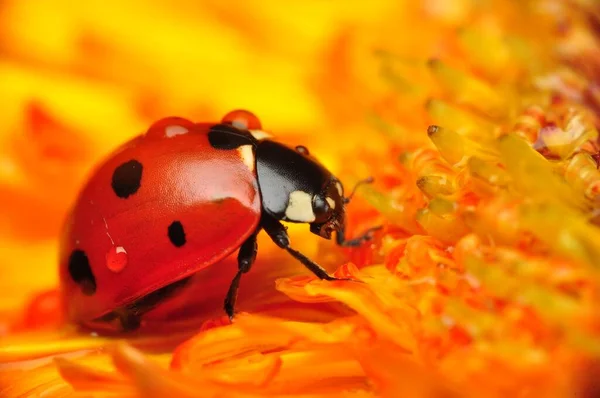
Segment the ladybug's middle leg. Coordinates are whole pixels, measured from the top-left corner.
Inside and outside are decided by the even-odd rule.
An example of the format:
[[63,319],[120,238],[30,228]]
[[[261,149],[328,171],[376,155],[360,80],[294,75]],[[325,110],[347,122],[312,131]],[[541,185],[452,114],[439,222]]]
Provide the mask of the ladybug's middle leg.
[[235,311],[235,304],[239,287],[241,276],[249,271],[256,258],[258,248],[257,243],[257,232],[250,236],[241,246],[238,253],[238,271],[231,282],[224,304],[224,309],[231,321],[233,319]]

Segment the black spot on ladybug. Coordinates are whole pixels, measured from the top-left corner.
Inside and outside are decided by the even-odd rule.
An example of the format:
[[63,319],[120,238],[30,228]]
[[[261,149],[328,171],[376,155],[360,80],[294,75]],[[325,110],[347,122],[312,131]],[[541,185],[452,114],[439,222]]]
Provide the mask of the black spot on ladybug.
[[229,150],[238,148],[245,145],[255,145],[257,141],[248,131],[238,129],[232,126],[223,124],[212,126],[208,134],[208,139],[211,146],[216,149]]
[[68,271],[73,281],[79,285],[83,294],[90,296],[96,292],[96,281],[93,272],[92,272],[88,258],[84,251],[77,249],[71,253],[69,258]]
[[186,242],[186,238],[184,228],[180,221],[175,221],[169,225],[168,230],[168,235],[171,242],[174,246],[178,247],[182,247]]
[[112,189],[119,198],[125,199],[134,194],[138,191],[141,185],[143,166],[139,161],[132,159],[122,164],[115,169],[112,178]]

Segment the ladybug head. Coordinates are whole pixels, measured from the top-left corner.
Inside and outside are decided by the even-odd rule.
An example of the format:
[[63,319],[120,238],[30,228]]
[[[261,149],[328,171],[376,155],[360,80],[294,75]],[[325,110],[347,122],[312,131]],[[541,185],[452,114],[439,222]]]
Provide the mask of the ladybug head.
[[273,140],[267,139],[258,142],[256,149],[256,167],[262,202],[263,211],[279,220],[296,223],[306,223],[310,225],[311,232],[326,239],[331,239],[332,233],[336,232],[338,239],[344,240],[345,222],[345,206],[352,196],[345,198],[343,184],[303,146],[292,148]]
[[310,228],[311,232],[327,239],[331,238],[332,232],[336,231],[338,243],[345,241],[345,205],[349,203],[359,185],[373,183],[373,178],[369,177],[356,183],[351,193],[348,197],[344,197],[344,191],[343,186],[337,178],[333,177],[324,190],[313,197],[313,207],[316,217],[315,221],[310,224]]
[[320,192],[314,193],[312,199],[312,209],[315,215],[315,220],[310,223],[310,231],[315,234],[320,236],[326,239],[330,239],[333,232],[342,233],[345,228],[345,205],[347,202],[343,195],[344,193],[342,184],[337,178],[332,177]]
[[[260,123],[254,115],[246,111],[237,110],[232,112],[223,118],[222,124],[213,126],[209,134],[209,140],[214,147],[228,149],[246,146],[254,148],[256,170],[263,211],[278,220],[295,223],[306,223],[310,225],[311,232],[326,239],[331,239],[333,232],[336,232],[338,244],[345,242],[345,206],[353,195],[344,198],[344,188],[340,181],[303,146],[290,147],[273,139],[262,131]],[[359,183],[369,183],[372,179],[367,179]]]

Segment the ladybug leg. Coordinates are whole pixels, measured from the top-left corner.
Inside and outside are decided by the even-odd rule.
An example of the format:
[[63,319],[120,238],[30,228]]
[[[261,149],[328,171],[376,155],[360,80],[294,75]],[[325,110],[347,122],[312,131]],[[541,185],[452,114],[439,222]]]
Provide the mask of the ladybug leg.
[[131,310],[126,307],[121,307],[110,312],[98,318],[97,318],[92,322],[110,323],[116,320],[121,327],[121,331],[126,332],[131,332],[136,330],[140,327],[141,323],[141,317],[137,315]]
[[235,311],[235,307],[241,276],[249,271],[256,258],[258,248],[257,241],[257,232],[248,238],[241,246],[238,253],[238,271],[231,282],[224,304],[224,310],[232,321],[233,319]]
[[141,323],[141,317],[133,312],[126,309],[120,309],[115,311],[117,317],[121,326],[122,330],[128,332],[136,330],[140,327]]
[[142,318],[145,314],[153,309],[162,302],[172,297],[190,281],[192,277],[187,277],[163,287],[125,306],[118,308],[107,314],[101,317],[96,319],[96,321],[103,322],[112,322],[117,319],[123,332],[131,332],[137,330],[141,325]]
[[371,240],[375,231],[380,230],[383,226],[377,226],[368,229],[364,234],[356,238],[347,240],[345,237],[345,231],[342,229],[337,232],[336,238],[336,242],[339,246],[346,247],[357,247],[361,245],[365,242]]
[[298,251],[290,247],[289,237],[287,233],[286,227],[277,220],[269,216],[264,215],[261,221],[262,226],[265,231],[270,237],[276,245],[285,250],[314,274],[321,279],[330,281],[335,280],[348,280],[345,278],[337,278],[331,275],[322,267]]

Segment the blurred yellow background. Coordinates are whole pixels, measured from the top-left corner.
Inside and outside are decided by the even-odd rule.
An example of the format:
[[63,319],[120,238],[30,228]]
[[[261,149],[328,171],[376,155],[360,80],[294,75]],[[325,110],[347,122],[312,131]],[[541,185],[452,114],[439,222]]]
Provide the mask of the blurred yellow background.
[[[590,43],[586,32],[576,31],[555,45],[539,39],[540,33],[553,32],[558,16],[568,11],[568,2],[528,1],[519,4],[503,0],[352,1],[259,1],[229,2],[216,0],[128,1],[4,1],[0,4],[0,86],[3,104],[0,122],[0,269],[7,286],[0,284],[0,315],[12,316],[29,294],[56,285],[56,237],[65,214],[91,167],[121,142],[145,130],[155,119],[173,115],[196,120],[217,120],[233,108],[246,108],[259,116],[265,129],[284,139],[305,144],[335,172],[354,179],[385,167],[391,144],[404,150],[431,145],[426,134],[428,123],[443,123],[446,127],[469,130],[476,125],[442,101],[428,102],[432,98],[451,101],[501,124],[514,117],[521,108],[540,99],[537,92],[520,86],[520,80],[545,71],[544,66],[558,53],[566,54]],[[443,63],[426,63],[433,58],[443,59]],[[372,118],[375,109],[380,120]]]
[[[30,329],[58,317],[53,296],[24,312],[25,303],[57,285],[57,236],[66,213],[91,167],[120,143],[145,130],[154,120],[171,115],[198,121],[215,121],[234,108],[247,108],[259,117],[265,130],[290,143],[305,145],[349,186],[359,178],[375,174],[375,185],[363,189],[349,208],[349,236],[370,226],[376,217],[386,225],[380,241],[356,250],[328,250],[334,243],[313,238],[304,225],[290,227],[294,247],[330,269],[355,263],[370,283],[339,288],[334,284],[276,280],[275,271],[307,278],[306,270],[281,250],[261,250],[258,263],[244,281],[243,292],[289,317],[297,300],[319,301],[321,293],[358,314],[339,335],[327,327],[311,341],[316,357],[291,348],[281,358],[304,358],[281,372],[267,390],[290,393],[282,378],[313,388],[313,379],[345,392],[342,374],[362,384],[354,397],[373,386],[394,398],[415,387],[433,391],[441,380],[454,382],[465,396],[572,396],[597,391],[600,239],[598,228],[600,89],[600,9],[596,0],[352,0],[228,1],[213,0],[129,1],[1,0],[0,5],[0,317],[0,358],[25,359],[39,355],[98,347],[103,354],[89,360],[109,361],[102,338],[51,328],[35,337],[14,333],[23,317]],[[53,365],[23,373],[19,363],[0,376],[0,384],[18,380],[13,390],[33,393],[55,388],[58,396],[68,389]],[[317,310],[305,312],[311,321],[271,333],[273,323],[250,317],[248,330],[234,339],[239,348],[265,338],[288,343],[316,328]],[[240,331],[235,324],[215,333],[234,373],[254,382],[261,369],[239,364],[228,339]],[[203,343],[174,353],[187,358],[191,382],[205,370]],[[236,266],[232,261],[229,268],[209,267],[206,280],[219,285]],[[155,372],[134,352],[127,361],[147,370],[147,380],[155,381]],[[74,373],[104,389],[93,373]],[[170,372],[161,381],[169,390],[178,371]],[[127,388],[148,388],[143,377]],[[408,346],[413,353],[409,364],[402,353]],[[215,367],[216,380],[230,375]],[[326,340],[339,352],[332,359]],[[196,341],[214,344],[199,332]],[[329,366],[339,360],[350,366]],[[169,363],[170,351],[159,360]]]
[[[197,120],[216,120],[233,108],[246,108],[256,113],[262,121],[263,127],[279,136],[297,137],[304,142],[310,137],[311,151],[322,154],[324,162],[336,170],[342,151],[356,147],[356,140],[343,140],[364,116],[356,106],[366,103],[367,95],[361,91],[359,80],[365,77],[365,65],[372,63],[372,49],[368,43],[400,5],[393,1],[261,1],[227,2],[217,0],[195,1],[97,1],[81,2],[36,0],[32,1],[3,1],[0,7],[0,89],[2,93],[2,111],[0,118],[0,270],[3,279],[12,281],[0,293],[0,316],[22,304],[28,293],[52,287],[56,282],[56,236],[67,208],[92,165],[124,140],[142,131],[156,118],[175,115]],[[334,151],[323,149],[332,143],[331,137],[337,137]],[[375,140],[371,137],[360,145],[373,145]]]

